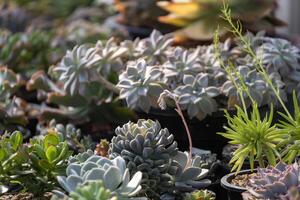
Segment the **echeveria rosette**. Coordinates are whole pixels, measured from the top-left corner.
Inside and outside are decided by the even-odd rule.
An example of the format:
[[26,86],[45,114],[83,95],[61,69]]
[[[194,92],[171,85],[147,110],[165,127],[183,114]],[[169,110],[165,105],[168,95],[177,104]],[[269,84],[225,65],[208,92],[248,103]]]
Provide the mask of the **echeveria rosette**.
[[206,115],[211,114],[217,110],[218,106],[216,100],[213,98],[219,95],[219,88],[209,85],[209,74],[203,73],[199,73],[196,77],[191,75],[185,75],[183,78],[183,85],[177,87],[173,92],[178,95],[178,101],[181,107],[186,110],[190,118],[196,117],[199,119],[203,119]]
[[127,65],[127,69],[119,77],[119,82],[117,86],[121,89],[120,92],[120,99],[125,99],[128,107],[135,109],[140,109],[148,113],[151,107],[157,107],[156,103],[158,98],[160,94],[163,90],[164,85],[162,81],[161,82],[162,76],[162,72],[158,67],[152,66],[147,65],[146,61],[142,59],[137,61],[137,63],[134,62]]
[[97,81],[98,77],[98,72],[92,67],[100,61],[101,57],[97,54],[93,48],[88,48],[85,44],[80,46],[75,46],[72,51],[67,51],[66,55],[65,55],[60,63],[52,70],[58,74],[58,80],[64,83],[64,89],[68,94],[73,95],[79,94],[84,96],[85,90],[88,83],[93,81]]
[[259,168],[258,169],[254,176],[251,177],[247,186],[247,192],[243,192],[243,200],[263,200],[267,199],[282,200],[298,200],[300,197],[300,167],[298,163],[295,163],[291,165],[283,164],[285,163],[279,162],[275,167]]
[[103,187],[111,191],[112,195],[122,198],[128,198],[133,197],[139,193],[141,189],[140,183],[142,177],[142,173],[138,171],[131,177],[125,161],[122,157],[117,157],[112,160],[110,160],[107,158],[95,155],[92,155],[87,159],[83,162],[76,162],[69,164],[66,170],[66,176],[61,176],[57,177],[58,182],[65,191],[69,193],[76,192],[77,189],[94,181],[103,181]]
[[96,67],[99,73],[105,77],[109,77],[109,74],[110,76],[112,72],[118,72],[122,69],[124,64],[123,63],[122,58],[126,56],[127,48],[120,46],[119,46],[114,42],[114,38],[110,38],[104,45],[102,41],[98,41],[95,46],[94,50],[96,54],[99,58],[98,66]]
[[168,57],[168,61],[161,66],[164,68],[164,75],[166,79],[167,83],[172,84],[173,82],[178,83],[182,82],[184,75],[188,74],[195,75],[201,71],[203,69],[202,68],[198,60],[200,48],[196,49],[193,53],[180,47],[178,47],[174,50],[174,54],[173,54]]
[[168,49],[172,44],[174,40],[171,35],[162,35],[159,31],[155,30],[151,33],[151,34],[149,38],[143,39],[143,40],[139,42],[138,49],[141,53],[142,57],[146,60],[148,64],[152,65],[159,64],[163,64],[167,59],[168,52],[167,54]]
[[256,53],[259,54],[263,54],[262,61],[267,67],[268,71],[277,71],[283,79],[287,87],[286,90],[291,93],[294,89],[298,91],[297,85],[300,80],[300,49],[292,44],[292,43],[286,40],[277,38],[271,38],[265,37],[261,46],[257,48]]
[[160,194],[168,190],[171,185],[172,187],[171,177],[168,170],[171,165],[172,157],[177,154],[177,144],[174,140],[174,136],[165,128],[161,129],[159,122],[155,122],[151,120],[138,120],[137,123],[130,122],[116,129],[116,136],[114,136],[110,144],[109,155],[110,158],[115,158],[119,156],[124,158],[131,173],[134,173],[138,171],[142,172],[143,176],[141,184],[143,188],[142,192],[145,192],[148,196],[155,197],[159,197]]
[[194,156],[192,160],[189,160],[189,157],[188,152],[184,152],[178,151],[178,153],[173,157],[172,158],[172,164],[170,168],[169,169],[169,173],[174,176],[172,180],[174,184],[171,188],[171,193],[176,194],[180,194],[183,192],[191,192],[195,190],[204,188],[208,187],[211,183],[211,181],[205,178],[209,171],[208,169],[201,169],[200,167],[202,159],[198,156]]
[[[239,87],[243,87],[241,83],[241,78],[248,90],[253,100],[255,100],[259,106],[275,104],[276,105],[278,103],[274,93],[270,86],[266,83],[262,75],[255,70],[248,66],[238,66],[237,69],[238,74],[233,74],[236,80],[235,80]],[[240,105],[241,101],[236,86],[228,79],[223,85],[221,89],[222,93],[226,95],[229,98],[228,103],[228,107],[231,108],[235,106],[238,102]],[[275,88],[277,88],[280,90],[281,96],[285,101],[286,95],[283,90],[284,84],[281,80],[281,78],[277,72],[273,72],[270,76]],[[246,106],[250,106],[251,101],[246,92],[243,92],[243,95],[246,102]]]

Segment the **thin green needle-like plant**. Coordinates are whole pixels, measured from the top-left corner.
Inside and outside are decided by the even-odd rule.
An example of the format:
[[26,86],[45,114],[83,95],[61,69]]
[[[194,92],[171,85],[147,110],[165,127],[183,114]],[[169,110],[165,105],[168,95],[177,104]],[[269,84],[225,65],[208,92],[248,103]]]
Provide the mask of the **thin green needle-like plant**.
[[279,88],[276,88],[273,83],[269,75],[266,71],[261,58],[258,57],[255,53],[251,45],[251,43],[248,37],[244,36],[242,26],[240,20],[235,23],[233,22],[230,8],[229,7],[225,0],[223,0],[223,7],[222,11],[223,15],[223,19],[229,23],[230,27],[231,27],[230,32],[240,40],[244,51],[248,54],[250,55],[254,62],[254,65],[256,69],[262,76],[266,82],[271,88],[275,94],[278,100],[285,112],[288,117],[292,120],[293,118],[286,106],[282,98],[281,99]]
[[284,150],[282,151],[283,161],[284,161],[288,163],[292,163],[295,161],[296,157],[300,155],[300,110],[298,101],[297,96],[295,92],[293,92],[294,115],[294,119],[290,119],[288,115],[279,112],[280,116],[281,115],[285,121],[280,120],[278,124],[277,125],[287,136],[288,137],[284,140],[279,144],[278,143],[278,148],[282,148]]
[[228,127],[225,127],[226,133],[217,133],[230,140],[229,144],[239,145],[237,150],[233,154],[230,164],[233,164],[232,171],[240,171],[243,166],[246,159],[249,159],[250,165],[251,170],[253,170],[257,160],[260,167],[266,167],[266,160],[268,164],[275,166],[277,160],[280,159],[280,155],[276,148],[278,143],[282,142],[283,138],[282,133],[276,126],[277,125],[272,125],[273,119],[273,106],[271,106],[271,110],[269,114],[265,116],[262,121],[259,111],[258,104],[253,104],[252,111],[250,116],[241,108],[237,106],[237,113],[235,116],[231,116],[226,110],[226,117],[228,121]]

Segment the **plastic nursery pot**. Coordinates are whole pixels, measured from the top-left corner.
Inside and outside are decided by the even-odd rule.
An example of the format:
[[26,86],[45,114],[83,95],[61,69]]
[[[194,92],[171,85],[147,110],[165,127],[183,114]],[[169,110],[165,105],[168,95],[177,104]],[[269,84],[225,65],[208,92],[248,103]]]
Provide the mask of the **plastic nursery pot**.
[[[242,193],[246,191],[246,188],[233,185],[231,182],[237,175],[250,174],[254,172],[250,170],[243,170],[237,173],[234,172],[224,176],[221,180],[221,186],[225,189],[227,190],[227,199],[230,200],[242,200]],[[254,171],[255,173],[255,170]]]
[[[223,131],[223,126],[227,124],[227,120],[223,111],[219,111],[201,121],[197,119],[191,119],[190,120],[188,116],[184,116],[187,121],[192,137],[193,146],[201,149],[208,150],[220,156],[223,148],[228,142],[225,138],[215,133]],[[140,120],[142,118],[147,119],[158,120],[160,123],[162,128],[168,128],[170,132],[174,135],[175,139],[178,143],[179,148],[187,150],[189,146],[188,140],[184,126],[180,117],[174,110],[169,110],[151,109],[149,113],[146,113],[142,111],[136,111],[137,116]]]

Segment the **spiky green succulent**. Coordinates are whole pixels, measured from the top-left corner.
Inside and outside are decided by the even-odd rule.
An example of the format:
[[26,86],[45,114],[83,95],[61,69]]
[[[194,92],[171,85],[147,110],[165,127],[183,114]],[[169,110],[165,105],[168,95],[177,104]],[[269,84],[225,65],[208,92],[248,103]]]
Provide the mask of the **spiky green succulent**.
[[230,162],[233,166],[232,171],[236,170],[239,171],[242,167],[246,159],[249,159],[251,169],[254,170],[254,163],[258,162],[260,167],[265,167],[265,161],[269,164],[273,166],[277,163],[276,162],[280,157],[279,150],[277,146],[280,142],[284,140],[286,136],[286,134],[278,129],[275,125],[272,124],[273,120],[273,107],[271,107],[270,113],[262,119],[259,112],[258,106],[254,104],[250,115],[239,107],[237,107],[237,113],[235,116],[231,116],[227,111],[226,113],[226,117],[228,120],[228,127],[225,127],[226,133],[219,133],[224,137],[230,140],[229,143],[231,144],[238,145],[237,149],[233,154],[233,156]]
[[300,164],[296,163],[289,165],[279,162],[275,167],[259,168],[254,176],[251,177],[248,183],[247,188],[247,192],[243,193],[243,200],[258,199],[295,200],[300,199]]
[[156,102],[160,94],[163,90],[164,85],[161,79],[162,77],[162,73],[160,69],[156,67],[150,66],[147,64],[145,60],[138,60],[137,63],[128,64],[126,70],[119,77],[119,81],[118,86],[121,90],[120,91],[120,99],[126,99],[127,106],[131,108],[140,109],[146,112],[150,110],[151,106],[156,107]]
[[283,160],[288,163],[293,163],[295,160],[300,154],[300,110],[298,100],[295,91],[293,94],[294,114],[293,118],[289,118],[288,115],[281,113],[280,114],[283,118],[285,120],[279,120],[278,127],[288,136],[278,145],[282,150],[282,152]]
[[215,200],[216,198],[214,193],[208,190],[197,190],[191,193],[186,194],[186,198],[185,196],[184,200]]
[[121,157],[117,157],[112,160],[110,160],[107,158],[95,155],[93,155],[81,163],[76,162],[69,164],[66,170],[66,176],[58,176],[57,178],[59,183],[64,190],[69,193],[76,191],[77,188],[89,183],[90,181],[94,181],[101,180],[103,183],[105,188],[111,190],[112,194],[118,196],[122,198],[132,197],[138,194],[141,188],[140,183],[142,177],[142,173],[138,171],[132,175],[132,179],[130,176],[129,170],[126,166],[125,160]]
[[109,157],[114,158],[121,156],[124,158],[131,173],[135,173],[140,170],[143,174],[143,176],[141,184],[145,193],[150,196],[159,196],[160,193],[173,184],[170,182],[171,178],[168,172],[168,170],[171,164],[172,157],[177,154],[177,144],[174,140],[174,136],[169,133],[168,129],[161,129],[159,122],[155,122],[151,120],[140,120],[136,123],[130,122],[116,129],[116,136],[114,136],[111,142],[109,152]]
[[219,95],[219,89],[216,87],[210,85],[210,75],[206,73],[201,73],[196,76],[188,75],[183,76],[183,85],[177,87],[173,92],[178,95],[178,101],[181,107],[186,110],[190,118],[196,117],[202,119],[207,115],[209,115],[216,111],[217,111],[217,101],[213,98]]

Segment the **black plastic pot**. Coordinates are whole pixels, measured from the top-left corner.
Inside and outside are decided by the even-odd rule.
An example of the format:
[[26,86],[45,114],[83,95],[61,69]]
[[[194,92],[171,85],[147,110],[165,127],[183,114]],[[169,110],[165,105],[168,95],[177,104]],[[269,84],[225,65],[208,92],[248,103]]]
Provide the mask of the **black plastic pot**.
[[227,190],[227,199],[230,200],[242,200],[242,193],[246,191],[246,188],[241,187],[231,184],[231,180],[232,180],[238,175],[240,175],[254,173],[250,171],[252,170],[243,170],[237,173],[231,173],[225,176],[221,179],[221,186],[225,189]]

